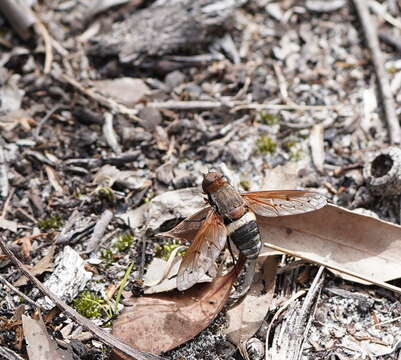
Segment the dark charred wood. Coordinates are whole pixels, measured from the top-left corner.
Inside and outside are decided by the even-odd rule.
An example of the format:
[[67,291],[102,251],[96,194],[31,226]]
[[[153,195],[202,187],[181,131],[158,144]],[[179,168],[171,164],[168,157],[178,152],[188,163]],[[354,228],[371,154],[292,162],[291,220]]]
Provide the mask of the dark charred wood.
[[154,6],[139,11],[124,21],[113,25],[109,33],[101,35],[94,39],[93,45],[89,50],[90,55],[103,56],[117,55],[122,63],[133,63],[137,65],[141,64],[145,59],[177,54],[182,52],[192,54],[210,44],[217,36],[223,32],[234,9],[245,3],[245,1],[231,1],[223,0],[219,1],[203,0],[198,1],[186,0],[169,2],[162,6]]
[[381,150],[371,155],[370,159],[366,163],[363,170],[364,176],[370,189],[375,195],[388,196],[401,194],[401,150],[397,147],[390,147]]

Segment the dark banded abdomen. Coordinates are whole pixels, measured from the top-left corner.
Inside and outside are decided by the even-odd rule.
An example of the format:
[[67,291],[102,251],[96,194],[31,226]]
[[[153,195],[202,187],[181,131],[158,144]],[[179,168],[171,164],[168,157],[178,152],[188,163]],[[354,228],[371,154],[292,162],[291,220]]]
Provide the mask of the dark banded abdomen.
[[[228,226],[229,232],[229,236],[236,246],[245,257],[249,259],[254,259],[258,257],[261,248],[261,244],[260,233],[256,222],[254,219],[255,217],[253,213],[249,212],[245,215],[245,218],[249,218],[245,222],[242,218],[232,223]],[[239,225],[238,227],[235,225]]]

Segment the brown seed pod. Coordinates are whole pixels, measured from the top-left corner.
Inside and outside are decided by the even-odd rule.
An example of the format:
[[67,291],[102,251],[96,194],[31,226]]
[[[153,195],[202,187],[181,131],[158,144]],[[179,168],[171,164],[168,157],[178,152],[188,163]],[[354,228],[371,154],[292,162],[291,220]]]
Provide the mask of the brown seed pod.
[[369,155],[367,160],[364,166],[363,173],[370,191],[376,195],[388,196],[401,195],[401,148],[397,147],[387,147]]

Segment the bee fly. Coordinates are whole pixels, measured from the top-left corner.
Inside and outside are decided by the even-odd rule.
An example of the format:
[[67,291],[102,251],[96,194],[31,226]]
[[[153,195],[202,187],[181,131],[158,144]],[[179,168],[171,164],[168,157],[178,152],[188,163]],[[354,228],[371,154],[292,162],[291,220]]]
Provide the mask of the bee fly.
[[211,171],[204,175],[202,186],[204,192],[207,196],[209,205],[183,221],[173,229],[160,235],[192,242],[180,265],[177,277],[177,290],[185,290],[197,283],[200,279],[211,267],[224,247],[228,236],[232,240],[242,255],[251,262],[255,263],[262,245],[256,215],[263,217],[273,217],[298,214],[319,209],[327,203],[324,196],[313,192],[296,190],[263,191],[240,193],[233,187],[223,175],[217,172]]

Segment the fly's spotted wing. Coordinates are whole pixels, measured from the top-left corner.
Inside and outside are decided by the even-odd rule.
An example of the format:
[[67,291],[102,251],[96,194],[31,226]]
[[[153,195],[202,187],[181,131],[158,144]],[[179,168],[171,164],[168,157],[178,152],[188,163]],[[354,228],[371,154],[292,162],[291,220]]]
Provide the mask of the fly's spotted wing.
[[241,194],[250,209],[258,215],[266,217],[272,217],[299,214],[316,210],[321,208],[326,205],[326,198],[322,195],[313,192],[298,190],[279,190],[275,191],[265,191],[249,192]]
[[208,206],[203,208],[194,214],[187,218],[181,222],[175,227],[172,230],[158,234],[157,236],[162,237],[169,237],[177,239],[181,241],[187,241],[192,242],[194,239],[203,222],[207,218],[209,211],[210,213],[212,207]]
[[180,291],[185,290],[197,283],[213,264],[223,248],[225,244],[227,236],[227,231],[222,219],[215,211],[210,211],[206,219],[202,224],[197,233],[192,243],[182,261],[177,276],[177,287]]

